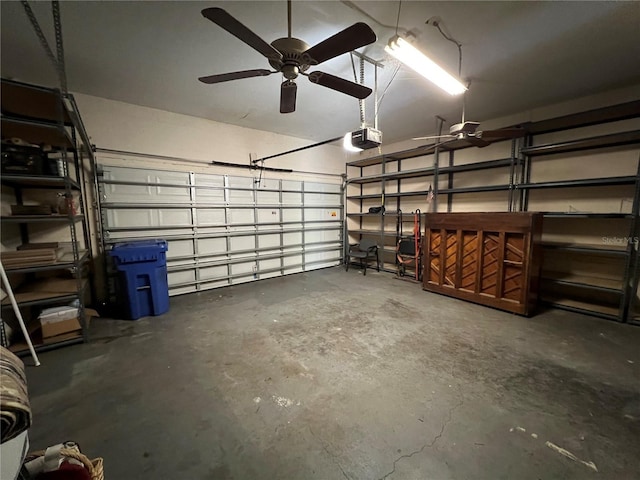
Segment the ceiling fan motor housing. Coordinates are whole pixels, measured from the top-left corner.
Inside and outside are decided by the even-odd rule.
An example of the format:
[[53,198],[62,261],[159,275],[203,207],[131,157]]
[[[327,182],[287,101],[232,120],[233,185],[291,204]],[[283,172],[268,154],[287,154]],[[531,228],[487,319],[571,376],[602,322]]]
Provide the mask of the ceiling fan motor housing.
[[270,65],[275,69],[282,72],[285,77],[290,80],[297,78],[298,74],[307,70],[310,66],[307,59],[302,55],[311,47],[303,41],[292,37],[276,39],[270,44],[279,51],[280,51],[283,57],[282,61],[269,59]]

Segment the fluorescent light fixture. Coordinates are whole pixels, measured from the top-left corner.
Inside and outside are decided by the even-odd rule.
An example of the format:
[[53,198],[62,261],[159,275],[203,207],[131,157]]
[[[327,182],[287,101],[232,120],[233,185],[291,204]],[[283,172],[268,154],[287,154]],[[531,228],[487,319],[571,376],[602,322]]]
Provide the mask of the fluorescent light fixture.
[[352,141],[352,132],[347,132],[344,137],[343,140],[343,148],[348,151],[351,152],[359,152],[363,150],[364,149],[353,146]]
[[452,95],[458,95],[464,93],[467,89],[460,81],[448,73],[433,61],[401,37],[396,35],[390,39],[389,43],[385,48],[386,52],[392,55],[397,59],[447,92]]

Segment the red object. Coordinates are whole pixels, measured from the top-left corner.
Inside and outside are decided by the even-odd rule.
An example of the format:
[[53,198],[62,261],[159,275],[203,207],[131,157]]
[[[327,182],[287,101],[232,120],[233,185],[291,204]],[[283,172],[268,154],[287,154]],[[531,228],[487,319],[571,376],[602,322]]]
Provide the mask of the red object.
[[54,471],[41,473],[35,477],[38,480],[91,480],[91,476],[89,471],[84,466],[73,464],[63,461],[58,470]]

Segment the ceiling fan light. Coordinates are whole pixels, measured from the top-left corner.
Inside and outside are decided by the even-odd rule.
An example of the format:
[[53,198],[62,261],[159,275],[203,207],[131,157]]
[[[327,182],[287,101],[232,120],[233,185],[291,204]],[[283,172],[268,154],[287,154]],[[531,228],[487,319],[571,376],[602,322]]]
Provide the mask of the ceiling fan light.
[[450,74],[408,42],[401,37],[397,35],[391,38],[384,50],[409,67],[451,95],[458,95],[464,93],[468,88]]
[[353,152],[359,152],[363,150],[362,148],[355,147],[352,143],[352,132],[347,132],[343,138],[343,147],[346,151]]

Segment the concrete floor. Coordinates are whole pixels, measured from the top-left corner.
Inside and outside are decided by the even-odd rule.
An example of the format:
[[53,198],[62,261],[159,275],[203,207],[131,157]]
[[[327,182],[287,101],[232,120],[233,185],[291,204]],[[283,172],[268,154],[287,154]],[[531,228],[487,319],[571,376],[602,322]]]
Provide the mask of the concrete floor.
[[93,342],[41,354],[42,367],[27,369],[35,421],[30,434],[32,450],[69,439],[77,441],[89,456],[104,456],[107,480],[148,479],[438,479],[632,479],[640,476],[640,329],[561,311],[548,311],[529,319],[421,291],[420,286],[394,279],[390,274],[334,268],[171,299],[171,313],[135,322],[100,319],[92,326]]

